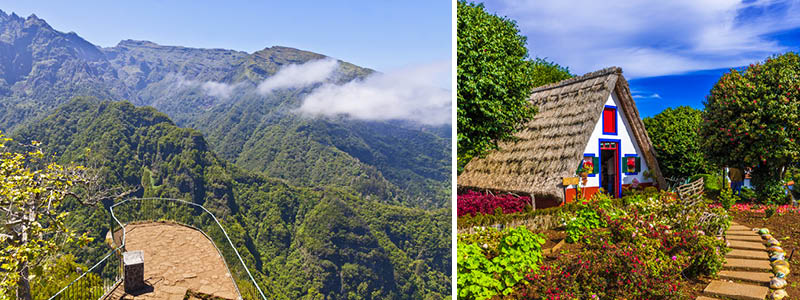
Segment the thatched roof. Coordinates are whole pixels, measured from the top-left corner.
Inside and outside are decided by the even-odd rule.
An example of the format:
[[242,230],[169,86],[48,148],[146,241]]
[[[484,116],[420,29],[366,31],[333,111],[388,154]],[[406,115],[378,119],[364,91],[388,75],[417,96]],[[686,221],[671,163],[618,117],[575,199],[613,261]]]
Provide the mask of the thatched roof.
[[528,194],[536,197],[563,200],[564,196],[562,177],[575,177],[575,171],[596,124],[601,116],[604,106],[612,91],[617,92],[621,107],[630,125],[632,134],[640,147],[642,155],[660,187],[666,186],[655,158],[655,152],[631,96],[627,82],[622,75],[622,70],[616,66],[537,88],[533,90],[530,101],[539,108],[539,112],[515,134],[516,141],[500,142],[498,150],[492,151],[484,158],[475,158],[467,164],[457,180],[458,187]]

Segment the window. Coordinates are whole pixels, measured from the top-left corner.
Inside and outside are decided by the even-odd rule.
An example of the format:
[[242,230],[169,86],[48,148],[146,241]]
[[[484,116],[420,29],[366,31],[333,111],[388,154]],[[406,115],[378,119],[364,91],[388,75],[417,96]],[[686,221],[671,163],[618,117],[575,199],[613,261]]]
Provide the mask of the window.
[[583,159],[580,163],[578,167],[579,171],[582,167],[586,168],[587,167],[591,167],[591,172],[589,172],[588,177],[592,177],[596,176],[599,172],[599,158],[593,154],[589,154],[585,153]]
[[617,133],[617,119],[616,114],[617,108],[613,106],[606,106],[603,111],[603,119],[602,123],[603,129],[603,134],[616,135]]
[[641,161],[639,156],[635,154],[626,154],[623,160],[622,171],[627,175],[634,175],[638,174],[641,170]]

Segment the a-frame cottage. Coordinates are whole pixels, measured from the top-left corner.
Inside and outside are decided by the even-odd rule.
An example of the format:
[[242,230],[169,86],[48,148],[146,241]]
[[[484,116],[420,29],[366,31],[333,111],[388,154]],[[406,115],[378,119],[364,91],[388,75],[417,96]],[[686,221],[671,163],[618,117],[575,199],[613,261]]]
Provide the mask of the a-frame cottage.
[[460,188],[514,193],[533,196],[537,208],[556,206],[573,200],[576,192],[575,185],[564,185],[564,178],[577,177],[576,172],[585,162],[592,162],[593,170],[588,176],[587,185],[581,185],[587,199],[601,188],[618,198],[623,190],[635,181],[642,185],[666,186],[655,157],[655,152],[620,68],[612,67],[534,89],[529,101],[539,108],[538,114],[517,132],[514,141],[500,143],[499,149],[491,152],[485,158],[475,158],[467,164],[457,180]]

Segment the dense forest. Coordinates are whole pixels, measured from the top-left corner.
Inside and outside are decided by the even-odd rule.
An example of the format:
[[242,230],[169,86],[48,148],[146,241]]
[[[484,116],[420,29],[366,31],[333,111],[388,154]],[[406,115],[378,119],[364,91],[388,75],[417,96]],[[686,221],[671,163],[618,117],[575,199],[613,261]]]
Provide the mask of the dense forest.
[[[420,299],[445,297],[449,292],[450,260],[450,217],[448,209],[430,211],[387,204],[357,196],[350,190],[332,186],[312,188],[297,187],[282,179],[271,178],[230,164],[211,151],[203,136],[195,130],[177,127],[166,115],[148,107],[138,108],[129,103],[101,101],[93,98],[76,98],[43,119],[20,128],[14,138],[21,142],[40,141],[48,152],[56,155],[58,161],[94,163],[105,172],[108,185],[142,186],[135,194],[142,197],[169,197],[187,199],[200,203],[220,217],[251,268],[256,267],[269,298],[298,299],[317,292],[330,297],[346,299],[350,295],[370,295],[374,298]],[[80,230],[92,232],[96,242],[94,246],[78,251],[79,260],[90,262],[106,250],[102,242],[110,220],[103,207],[76,207],[71,223]]]

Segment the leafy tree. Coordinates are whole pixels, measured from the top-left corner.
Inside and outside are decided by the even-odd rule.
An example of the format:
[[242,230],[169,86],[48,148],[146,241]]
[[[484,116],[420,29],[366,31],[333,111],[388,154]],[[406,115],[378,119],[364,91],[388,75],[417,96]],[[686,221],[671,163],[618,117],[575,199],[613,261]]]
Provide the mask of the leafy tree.
[[[86,183],[85,168],[78,166],[62,166],[55,163],[46,163],[44,154],[38,149],[28,152],[18,153],[7,151],[0,152],[0,220],[4,226],[0,230],[0,244],[4,245],[0,253],[0,299],[31,299],[30,279],[31,271],[40,272],[42,260],[55,253],[66,243],[84,244],[91,240],[85,234],[81,236],[65,227],[65,220],[67,213],[60,209],[62,203],[66,198],[78,196],[72,191],[77,184]],[[0,148],[6,149],[6,143],[12,140],[0,135]]]
[[711,161],[720,165],[753,167],[753,182],[760,200],[766,202],[783,199],[782,176],[785,168],[800,158],[800,145],[796,141],[800,136],[800,56],[792,52],[771,57],[762,63],[752,64],[742,70],[732,70],[722,76],[712,89],[705,102],[704,124],[701,128],[702,145]]
[[571,77],[567,69],[541,59],[529,60],[526,46],[526,37],[520,35],[515,21],[487,13],[483,5],[458,1],[457,6],[457,79],[458,89],[457,94],[458,162],[459,172],[473,157],[483,155],[486,151],[497,148],[497,142],[510,139],[521,124],[531,119],[535,113],[535,109],[527,100],[533,87],[565,79]]
[[661,169],[665,177],[676,178],[686,178],[696,174],[701,174],[709,173],[711,168],[703,153],[700,143],[699,128],[703,122],[702,111],[686,106],[681,106],[674,109],[669,107],[656,115],[643,120],[649,136],[657,152],[657,158]]

